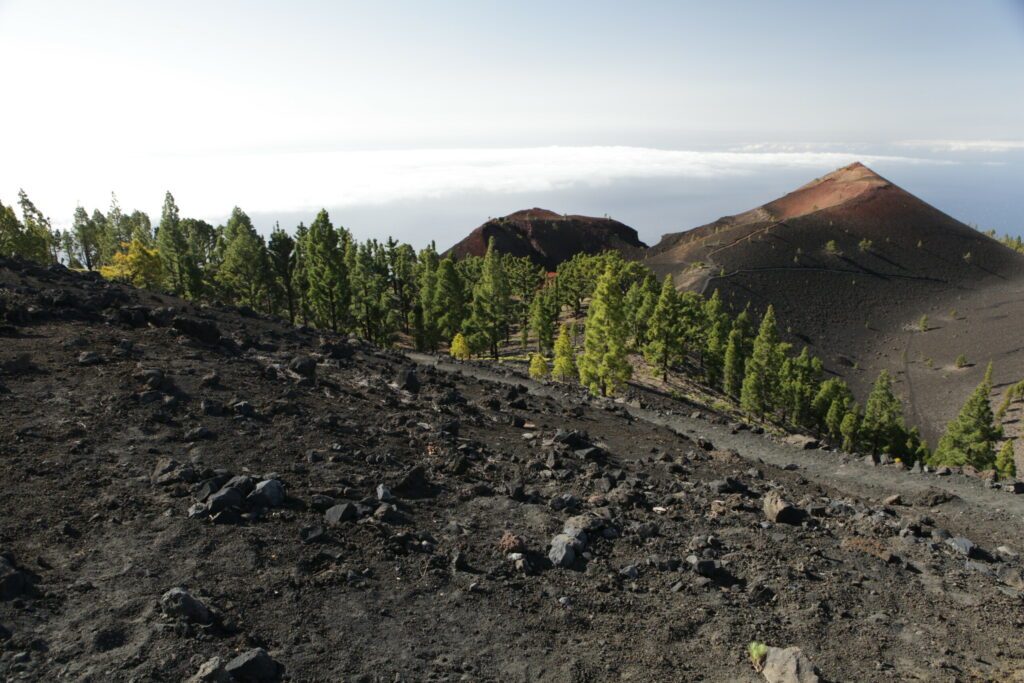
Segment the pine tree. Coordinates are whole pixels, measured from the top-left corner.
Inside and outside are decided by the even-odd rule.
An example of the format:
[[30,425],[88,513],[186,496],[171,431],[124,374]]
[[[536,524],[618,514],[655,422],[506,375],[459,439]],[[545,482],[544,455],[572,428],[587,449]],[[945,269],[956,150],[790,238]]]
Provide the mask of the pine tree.
[[[213,226],[204,220],[189,218],[183,218],[180,222],[180,229],[183,236],[188,245],[188,250],[194,271],[191,275],[199,280],[189,284],[194,296],[205,295],[212,290],[216,272],[216,252],[218,232]],[[141,224],[142,219],[138,218],[139,223],[132,229],[142,234],[149,228]],[[148,225],[148,219],[144,222]]]
[[[839,423],[845,413],[848,406],[852,401],[852,394],[845,382],[837,378],[830,378],[821,383],[811,404],[810,413],[815,425],[820,430],[825,429],[834,438],[838,436]],[[829,422],[831,413],[832,424]]]
[[549,375],[549,370],[548,363],[544,356],[539,353],[532,353],[529,368],[529,376],[534,379],[537,380],[543,379]]
[[439,312],[437,294],[437,280],[439,267],[439,258],[435,247],[433,242],[420,252],[417,264],[418,301],[414,309],[414,322],[416,345],[419,350],[435,350],[441,338],[438,317]]
[[217,272],[217,281],[229,297],[238,304],[267,310],[271,307],[269,297],[272,278],[270,260],[262,237],[254,229],[238,231],[226,248],[223,260]]
[[643,349],[645,358],[649,364],[660,372],[663,381],[667,381],[668,368],[681,360],[683,355],[681,341],[683,335],[679,295],[675,289],[671,275],[667,275],[663,281],[662,287],[647,330],[647,342]]
[[44,216],[29,198],[24,190],[19,190],[19,203],[22,215],[20,223],[16,223],[17,229],[14,250],[15,254],[38,263],[57,263],[56,251],[58,246],[54,237],[50,220]]
[[306,272],[308,283],[307,299],[317,325],[338,331],[346,319],[350,298],[349,281],[338,234],[331,223],[327,211],[322,209],[311,224],[307,235]]
[[72,228],[79,253],[83,264],[87,270],[92,270],[98,267],[99,263],[100,237],[96,224],[83,207],[79,206],[75,209]]
[[773,307],[769,305],[759,329],[758,335],[754,342],[752,353],[745,363],[744,376],[740,396],[740,402],[742,410],[761,418],[772,409],[778,394],[778,372],[782,364],[782,354]]
[[824,429],[831,438],[835,439],[840,437],[841,433],[843,417],[845,417],[849,404],[848,400],[844,398],[835,398],[831,403],[825,415],[823,422]]
[[842,450],[851,453],[857,449],[860,441],[861,414],[859,405],[854,404],[852,408],[844,415],[840,424],[840,433],[842,437]]
[[893,393],[891,378],[887,370],[882,370],[877,378],[866,403],[861,429],[863,439],[873,454],[883,451],[890,452],[900,449],[905,439],[905,427],[902,415],[902,405]]
[[543,282],[544,271],[538,267],[527,257],[515,257],[503,254],[501,257],[510,296],[510,307],[506,330],[507,338],[509,324],[514,320],[519,326],[522,347],[526,349],[530,325],[530,305]]
[[446,257],[440,261],[437,267],[432,308],[434,321],[440,338],[445,339],[452,339],[461,329],[466,317],[466,296],[463,282],[451,257]]
[[[124,250],[124,246],[129,244],[134,240],[131,231],[131,227],[124,216],[115,193],[111,192],[111,206],[104,217],[100,242],[101,263],[108,264],[112,261],[114,254]],[[144,240],[137,240],[143,245],[150,247]]]
[[615,267],[609,263],[604,273],[599,279],[587,313],[584,336],[584,349],[579,361],[580,380],[592,393],[609,397],[630,378],[632,369],[627,360],[627,346],[628,330],[623,308],[622,295]]
[[349,270],[349,275],[351,294],[351,317],[353,322],[361,331],[364,338],[383,346],[389,345],[393,340],[394,333],[400,326],[400,313],[397,309],[391,289],[388,282],[388,266],[384,248],[375,240],[369,240],[361,244],[349,243],[356,251],[356,255]]
[[744,375],[745,361],[743,354],[744,343],[742,331],[734,325],[729,334],[723,362],[723,391],[730,396],[737,398],[740,394]]
[[704,316],[706,327],[704,348],[702,352],[702,362],[708,383],[715,387],[723,378],[725,360],[730,332],[729,315],[725,313],[723,304],[720,297],[719,290],[716,289],[704,305]]
[[308,228],[301,221],[295,230],[295,268],[293,276],[293,284],[296,301],[297,315],[301,318],[303,326],[308,324],[312,316],[308,295],[309,288],[308,267]]
[[453,338],[450,345],[450,355],[457,360],[468,360],[471,356],[471,351],[469,345],[464,336],[460,331]]
[[[723,369],[723,389],[730,395],[738,399],[741,393],[745,370],[746,361],[751,355],[754,330],[748,305],[734,320],[727,341],[725,365]],[[730,344],[734,347],[731,353],[729,349]]]
[[481,275],[474,289],[470,316],[466,324],[469,333],[468,340],[472,349],[476,352],[488,351],[496,361],[498,357],[498,346],[504,337],[507,328],[511,301],[502,258],[495,250],[492,237],[483,261]]
[[538,351],[544,352],[552,349],[554,342],[555,327],[557,322],[558,310],[556,291],[554,287],[548,286],[536,291],[530,307],[530,321],[532,329],[537,338]]
[[164,279],[161,260],[156,250],[147,248],[139,239],[125,244],[121,250],[115,252],[111,263],[100,267],[100,274],[105,278],[142,288],[153,289],[161,285]]
[[180,212],[171,193],[166,192],[156,239],[157,248],[164,266],[164,270],[170,290],[176,294],[189,294],[194,297],[201,294],[198,270],[190,251],[188,242],[181,228]]
[[805,347],[797,357],[785,359],[780,374],[780,401],[784,412],[794,426],[811,426],[817,422],[812,410],[813,402],[818,391],[822,366],[821,360],[811,356]]
[[954,466],[971,465],[980,471],[994,467],[996,456],[994,444],[1001,436],[1000,430],[994,423],[994,416],[989,400],[991,389],[989,371],[985,378],[972,393],[956,418],[950,422],[932,457],[932,464]]
[[132,213],[123,219],[126,233],[133,240],[137,240],[149,248],[153,247],[155,243],[151,222],[147,214],[138,210],[133,210]]
[[653,273],[648,272],[643,279],[633,283],[627,291],[624,301],[627,319],[629,321],[632,344],[638,350],[642,350],[648,339],[648,326],[661,291]]
[[1016,473],[1014,451],[1014,443],[1012,439],[1004,442],[1004,443],[998,452],[994,463],[997,474],[1000,479],[1015,479]]
[[567,382],[578,378],[579,373],[576,362],[575,350],[573,344],[573,332],[568,324],[562,324],[556,341],[554,345],[554,357],[552,373],[553,379],[562,382]]
[[284,306],[289,318],[289,323],[294,324],[296,316],[296,300],[294,287],[296,263],[296,242],[289,234],[277,225],[271,234],[268,246],[268,251],[271,268],[278,285],[277,289],[282,293]]
[[415,302],[416,286],[415,276],[416,262],[415,252],[409,244],[401,244],[389,237],[385,246],[385,252],[388,269],[388,279],[395,303],[401,329],[408,334],[410,330],[410,319]]

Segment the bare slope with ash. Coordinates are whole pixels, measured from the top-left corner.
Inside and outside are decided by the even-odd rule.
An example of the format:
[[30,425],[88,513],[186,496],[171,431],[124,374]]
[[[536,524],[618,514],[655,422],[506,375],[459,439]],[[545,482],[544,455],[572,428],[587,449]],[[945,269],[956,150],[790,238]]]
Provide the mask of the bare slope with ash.
[[593,254],[608,250],[620,251],[626,255],[634,255],[647,246],[639,240],[636,230],[612,219],[560,214],[544,209],[535,208],[516,212],[504,217],[491,220],[472,231],[469,235],[446,252],[457,258],[473,255],[483,256],[490,239],[494,238],[496,251],[517,256],[526,256],[550,271],[554,271],[560,263],[569,259],[577,253]]
[[[0,261],[0,598],[0,676],[3,680],[182,681],[205,669],[205,680],[755,680],[744,651],[749,640],[800,647],[830,680],[1006,679],[1021,666],[1016,638],[1024,577],[1019,559],[999,545],[1020,539],[1020,521],[958,500],[944,488],[883,503],[824,480],[757,462],[758,452],[782,448],[768,440],[741,455],[630,415],[623,405],[590,399],[577,390],[557,386],[538,391],[485,378],[431,368],[409,371],[407,358],[348,339],[324,338],[242,310],[206,307],[36,266]],[[676,405],[638,394],[663,416]],[[978,543],[947,543],[943,526]]]
[[[893,372],[911,404],[909,418],[923,426],[932,443],[980,378],[989,359],[995,361],[996,381],[1009,382],[1024,378],[1024,363],[1015,327],[1024,312],[1024,259],[1018,254],[924,202],[858,163],[838,170],[764,206],[686,232],[668,235],[646,253],[645,262],[657,271],[676,275],[680,283],[709,293],[716,288],[737,309],[750,302],[758,311],[773,303],[791,341],[808,345],[863,395],[882,367]],[[963,352],[974,367],[955,369],[954,360]],[[917,332],[922,316],[928,317],[925,333]]]

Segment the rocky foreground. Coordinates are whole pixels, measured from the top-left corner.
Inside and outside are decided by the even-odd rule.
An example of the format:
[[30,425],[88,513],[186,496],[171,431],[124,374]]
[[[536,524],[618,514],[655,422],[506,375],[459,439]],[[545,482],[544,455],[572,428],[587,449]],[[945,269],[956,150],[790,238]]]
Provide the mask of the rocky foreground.
[[[0,273],[0,678],[6,680],[157,681],[606,681],[1020,680],[1023,575],[1018,517],[984,515],[945,492],[867,499],[758,461],[758,454],[716,449],[713,442],[634,419],[621,403],[593,400],[573,388],[555,388],[539,394],[519,385],[476,378],[471,364],[461,374],[411,365],[408,358],[343,338],[325,338],[243,310],[203,307],[65,272],[3,261]],[[755,671],[746,648],[753,640],[771,646]],[[655,407],[664,399],[634,396]]]

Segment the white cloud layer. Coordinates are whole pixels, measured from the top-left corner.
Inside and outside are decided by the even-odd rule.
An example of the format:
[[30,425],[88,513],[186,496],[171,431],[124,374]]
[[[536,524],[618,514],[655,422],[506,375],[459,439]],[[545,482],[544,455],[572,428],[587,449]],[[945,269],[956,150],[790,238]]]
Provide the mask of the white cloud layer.
[[936,140],[907,140],[896,143],[900,146],[912,148],[927,149],[936,152],[977,152],[998,153],[1024,150],[1024,140],[971,140],[940,139]]
[[235,204],[250,212],[299,211],[327,207],[378,205],[397,201],[444,197],[464,193],[540,193],[577,186],[601,187],[623,179],[700,179],[761,173],[776,168],[806,168],[811,175],[855,162],[895,164],[931,164],[948,162],[900,156],[863,155],[829,151],[694,151],[615,146],[462,149],[434,149],[228,155],[128,156],[88,157],[56,164],[46,159],[26,159],[24,164],[0,166],[0,199],[9,204],[21,186],[60,226],[69,221],[76,204],[106,210],[112,190],[117,192],[122,207],[147,209],[156,220],[164,190],[172,190],[184,215],[219,220]]

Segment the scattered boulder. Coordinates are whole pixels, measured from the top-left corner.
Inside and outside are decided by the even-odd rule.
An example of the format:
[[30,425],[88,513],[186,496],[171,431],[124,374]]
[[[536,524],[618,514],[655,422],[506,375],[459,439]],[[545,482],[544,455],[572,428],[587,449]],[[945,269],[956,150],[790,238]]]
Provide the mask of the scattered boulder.
[[784,440],[784,442],[797,448],[804,450],[810,450],[819,448],[820,444],[818,440],[806,435],[798,434],[790,434]]
[[319,348],[320,353],[333,360],[346,360],[352,357],[354,351],[351,345],[346,342],[341,340],[332,342],[325,340],[321,340]]
[[786,501],[782,497],[777,491],[771,491],[764,496],[763,505],[763,511],[766,518],[771,522],[776,523],[797,525],[801,524],[806,516],[805,512]]
[[407,366],[400,369],[396,375],[395,384],[399,389],[415,394],[419,392],[421,386],[414,366]]
[[214,657],[201,665],[197,673],[188,679],[187,683],[233,683],[234,679],[227,671],[223,660],[219,657]]
[[317,365],[316,360],[309,356],[297,356],[291,360],[288,366],[289,370],[302,377],[310,378],[311,379],[315,377]]
[[819,683],[820,679],[816,668],[807,656],[803,654],[800,648],[796,647],[782,648],[768,647],[766,656],[761,664],[761,674],[768,683]]
[[978,559],[983,557],[983,553],[977,545],[965,537],[953,537],[946,539],[945,543],[958,553],[972,559]]
[[176,316],[171,322],[171,326],[180,333],[203,343],[213,345],[220,341],[222,335],[216,325],[212,322],[186,316]]
[[31,577],[17,567],[13,555],[5,552],[0,552],[0,600],[11,600],[23,594],[31,586]]
[[524,538],[509,531],[505,531],[498,543],[498,547],[501,552],[505,554],[514,553],[525,553],[527,548],[527,544]]
[[181,618],[194,623],[207,624],[211,622],[212,618],[210,611],[202,602],[193,596],[183,588],[178,587],[168,590],[161,598],[161,607],[164,614],[176,618]]
[[428,497],[431,493],[431,486],[427,478],[425,469],[421,466],[414,466],[405,473],[402,477],[395,485],[391,487],[391,492],[402,497],[413,498],[419,498]]
[[262,648],[255,648],[237,656],[226,664],[225,671],[239,683],[256,683],[278,680],[283,672],[283,667]]
[[77,361],[78,365],[83,366],[89,366],[101,364],[103,362],[103,358],[98,354],[92,351],[84,351],[79,354]]
[[332,525],[337,525],[349,521],[354,521],[359,517],[357,508],[351,503],[342,503],[329,508],[325,513],[325,518],[328,523]]
[[572,566],[575,562],[576,558],[576,548],[578,540],[564,534],[559,534],[552,538],[548,555],[549,559],[555,567],[567,568]]
[[226,486],[212,495],[207,499],[206,506],[209,514],[216,514],[227,509],[239,507],[243,501],[243,494],[239,489],[231,486]]
[[254,505],[260,505],[266,507],[277,507],[283,504],[285,499],[284,486],[278,479],[267,479],[259,482],[247,497],[247,502]]

